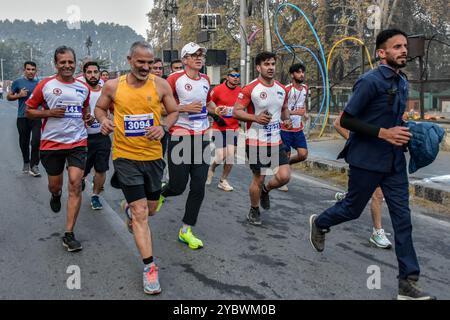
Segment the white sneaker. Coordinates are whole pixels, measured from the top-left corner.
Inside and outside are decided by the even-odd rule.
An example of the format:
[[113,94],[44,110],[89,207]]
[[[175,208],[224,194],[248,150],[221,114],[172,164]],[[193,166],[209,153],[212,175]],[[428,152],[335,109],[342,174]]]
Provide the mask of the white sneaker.
[[283,186],[277,189],[280,191],[287,192],[289,191],[289,189],[287,185],[286,185]]
[[373,232],[373,233],[369,240],[372,244],[379,248],[388,249],[392,248],[392,244],[388,239],[384,230],[382,229],[378,230],[374,229]]
[[214,172],[210,170],[208,172],[207,182],[206,180],[206,185],[211,185],[213,177],[214,177]]
[[218,188],[228,192],[233,191],[234,189],[228,182],[227,180],[221,180],[219,184],[218,183]]

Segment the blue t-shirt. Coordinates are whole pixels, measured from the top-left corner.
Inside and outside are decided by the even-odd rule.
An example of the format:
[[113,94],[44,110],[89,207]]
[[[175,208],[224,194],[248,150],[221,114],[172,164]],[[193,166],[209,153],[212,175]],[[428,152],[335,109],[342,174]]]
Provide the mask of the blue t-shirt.
[[15,94],[19,93],[21,89],[25,88],[29,91],[27,97],[21,98],[18,101],[18,118],[25,118],[25,113],[26,107],[25,103],[30,97],[38,83],[38,79],[29,80],[23,77],[14,81],[11,87],[11,92]]

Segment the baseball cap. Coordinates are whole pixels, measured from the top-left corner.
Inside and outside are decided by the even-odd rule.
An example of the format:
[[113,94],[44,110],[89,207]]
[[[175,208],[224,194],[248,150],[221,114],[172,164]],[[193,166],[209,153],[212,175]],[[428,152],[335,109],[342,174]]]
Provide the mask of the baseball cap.
[[197,44],[193,42],[190,42],[183,47],[181,53],[181,58],[183,58],[187,55],[196,53],[200,48],[205,55],[207,51],[207,49],[203,47],[201,47]]

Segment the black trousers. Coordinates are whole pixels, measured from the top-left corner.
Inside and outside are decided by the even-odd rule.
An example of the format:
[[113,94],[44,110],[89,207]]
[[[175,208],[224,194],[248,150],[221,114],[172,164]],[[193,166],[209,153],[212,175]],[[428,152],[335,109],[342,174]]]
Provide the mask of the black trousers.
[[[23,158],[23,163],[29,163],[31,167],[39,165],[40,160],[39,153],[41,137],[41,128],[42,124],[41,120],[32,120],[25,118],[17,118],[17,126],[19,134],[19,143]],[[30,137],[31,139],[31,159],[30,156]]]
[[211,151],[209,150],[210,142],[204,141],[202,136],[187,136],[177,137],[173,136],[168,143],[168,159],[169,183],[162,189],[162,196],[169,197],[181,195],[186,189],[190,177],[190,189],[185,208],[185,214],[183,220],[185,224],[192,226],[196,225],[199,213],[205,194],[205,188],[210,162]]

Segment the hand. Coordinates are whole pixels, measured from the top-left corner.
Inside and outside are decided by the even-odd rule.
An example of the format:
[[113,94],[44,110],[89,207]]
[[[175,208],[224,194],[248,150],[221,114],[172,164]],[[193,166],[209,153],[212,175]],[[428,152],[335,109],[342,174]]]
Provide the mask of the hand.
[[222,116],[226,114],[226,107],[224,106],[218,106],[217,108],[216,106],[215,113],[218,115],[222,115]]
[[87,115],[84,115],[83,119],[85,123],[87,126],[91,126],[95,121],[95,117],[93,116],[89,113],[85,114]]
[[184,112],[193,113],[201,113],[203,106],[201,102],[195,102],[188,105],[185,105],[183,109]]
[[396,146],[402,146],[408,143],[413,135],[409,132],[409,128],[403,127],[392,127],[394,128],[386,129],[382,128],[379,134],[379,138],[380,138]]
[[258,115],[257,115],[255,120],[258,124],[265,125],[269,124],[272,118],[272,117],[264,112]]
[[49,112],[49,117],[58,118],[64,118],[66,110],[66,107],[56,107],[58,108],[50,109]]
[[304,108],[300,108],[298,111],[298,115],[304,117],[306,114],[306,109]]
[[24,88],[22,88],[18,94],[19,98],[24,98],[28,96],[28,91],[29,93],[28,89]]
[[106,136],[113,132],[115,127],[113,122],[111,119],[107,118],[106,118],[102,121],[101,126],[101,133]]
[[287,121],[286,119],[283,123],[285,127],[287,130],[291,130],[293,127],[292,121],[289,118]]
[[148,128],[147,127],[145,136],[148,140],[153,141],[159,141],[164,137],[165,133],[165,132],[162,126],[153,126]]

